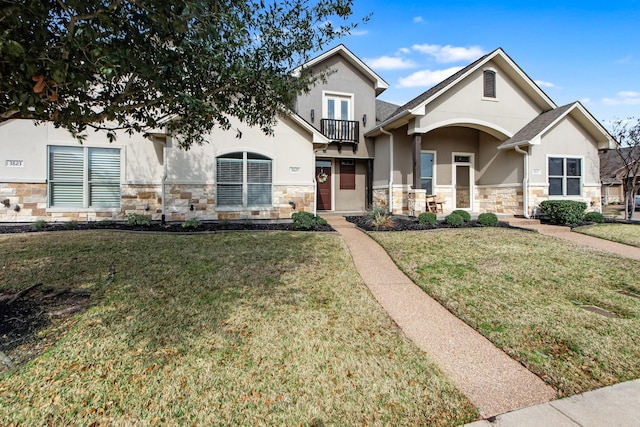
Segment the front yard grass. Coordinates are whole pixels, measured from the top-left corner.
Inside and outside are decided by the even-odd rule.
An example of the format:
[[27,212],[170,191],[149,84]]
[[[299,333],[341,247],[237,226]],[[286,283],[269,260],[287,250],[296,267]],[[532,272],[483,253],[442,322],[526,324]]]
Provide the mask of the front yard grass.
[[[384,247],[399,266],[421,287],[456,315],[558,390],[560,396],[569,395],[640,377],[640,299],[620,292],[640,295],[640,262],[600,253],[554,238],[520,230],[490,228],[387,233],[370,233]],[[609,318],[581,309],[582,305],[595,305],[616,314],[618,318]]]
[[[160,235],[101,232],[62,232],[45,234],[0,236],[0,289],[15,291],[40,281],[48,288],[88,288],[101,297],[96,306],[77,317],[71,330],[42,356],[0,379],[0,425],[458,425],[478,417],[475,409],[398,329],[380,308],[361,281],[342,242],[337,236],[302,233],[243,233],[204,235]],[[111,264],[116,267],[115,281],[107,280]]]
[[632,224],[615,223],[611,224],[596,224],[575,228],[574,231],[584,234],[608,240],[633,246],[640,247],[640,224]]

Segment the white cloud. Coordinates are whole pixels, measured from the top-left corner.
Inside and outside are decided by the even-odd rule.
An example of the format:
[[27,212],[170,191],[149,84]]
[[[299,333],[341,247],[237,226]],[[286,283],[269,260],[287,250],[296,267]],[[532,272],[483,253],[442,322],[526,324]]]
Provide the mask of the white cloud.
[[401,88],[418,87],[430,87],[444,80],[460,70],[463,67],[451,67],[451,68],[440,70],[424,70],[416,72],[406,77],[399,79],[397,87]]
[[620,105],[640,105],[640,92],[634,91],[621,91],[616,94],[616,97],[612,98],[603,98],[602,101],[605,105],[613,106]]
[[411,52],[409,48],[407,48],[403,47],[398,50],[399,53],[405,54],[409,54]]
[[421,16],[416,16],[413,18],[413,22],[416,23],[423,23],[424,21],[423,17]]
[[368,30],[358,30],[356,31],[351,31],[349,34],[353,36],[363,36],[368,34]]
[[412,47],[413,50],[429,55],[435,58],[437,62],[444,63],[456,62],[473,60],[477,59],[485,53],[479,46],[472,46],[467,48],[463,47],[456,47],[449,45],[443,46],[439,45],[421,44],[414,44]]
[[535,80],[535,82],[538,86],[542,87],[546,87],[551,88],[556,87],[553,83],[540,80]]
[[364,62],[372,68],[374,69],[387,70],[393,70],[413,68],[417,65],[413,61],[398,57],[383,56],[378,58],[364,59]]
[[591,99],[587,97],[588,98],[584,98],[580,99],[580,102],[584,105],[590,104],[591,103]]

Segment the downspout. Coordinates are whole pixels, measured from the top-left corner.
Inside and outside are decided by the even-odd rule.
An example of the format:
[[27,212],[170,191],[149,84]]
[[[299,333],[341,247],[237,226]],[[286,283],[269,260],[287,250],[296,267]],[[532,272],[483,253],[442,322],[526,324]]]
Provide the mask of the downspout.
[[523,216],[526,218],[530,218],[528,210],[528,192],[529,170],[529,152],[520,148],[519,146],[514,146],[515,151],[523,155],[524,161],[523,186]]
[[167,143],[165,139],[165,143],[163,147],[163,172],[161,188],[161,212],[162,210],[161,219],[161,223],[162,225],[166,224],[165,205],[165,186],[168,174],[167,169]]
[[394,159],[393,155],[394,149],[394,143],[393,134],[387,131],[380,127],[379,129],[381,133],[389,136],[390,148],[389,165],[390,169],[389,174],[389,198],[388,202],[389,212],[391,215],[393,212],[393,163]]

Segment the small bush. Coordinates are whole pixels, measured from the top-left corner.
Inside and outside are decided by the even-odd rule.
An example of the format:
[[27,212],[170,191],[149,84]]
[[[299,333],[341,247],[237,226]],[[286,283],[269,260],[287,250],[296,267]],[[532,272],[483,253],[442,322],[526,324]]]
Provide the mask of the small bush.
[[584,221],[599,223],[605,222],[604,221],[604,217],[601,213],[597,212],[587,212],[584,217]]
[[493,213],[482,213],[478,215],[477,222],[482,225],[484,226],[488,226],[493,227],[497,225],[499,221],[498,222],[498,217]]
[[573,225],[581,223],[587,206],[585,202],[565,200],[547,200],[540,203],[541,214],[547,216],[552,224],[567,225]]
[[451,213],[454,214],[455,214],[459,216],[463,219],[464,222],[470,222],[471,220],[471,216],[469,212],[464,210],[455,210]]
[[126,221],[128,225],[146,226],[150,226],[152,222],[151,217],[140,214],[133,213],[128,215],[127,216]]
[[196,218],[186,219],[181,225],[183,229],[184,228],[197,229],[201,227],[201,221]]
[[453,227],[458,227],[462,225],[463,225],[464,221],[463,217],[458,214],[454,212],[453,212],[445,217],[445,222]]
[[375,228],[390,227],[394,225],[392,216],[387,211],[385,207],[381,206],[375,206],[367,214],[370,225]]
[[296,212],[292,214],[293,225],[294,229],[298,229],[309,230],[313,228],[317,225],[325,225],[328,223],[323,219],[318,216],[314,216],[312,212]]
[[78,224],[78,221],[72,220],[68,221],[63,223],[63,227],[67,229],[72,229],[77,228]]
[[47,222],[43,220],[38,220],[32,224],[34,229],[41,231],[46,229],[47,225]]
[[434,226],[437,225],[437,216],[435,213],[431,212],[424,212],[420,214],[419,213],[418,220],[419,224],[426,225],[430,225]]

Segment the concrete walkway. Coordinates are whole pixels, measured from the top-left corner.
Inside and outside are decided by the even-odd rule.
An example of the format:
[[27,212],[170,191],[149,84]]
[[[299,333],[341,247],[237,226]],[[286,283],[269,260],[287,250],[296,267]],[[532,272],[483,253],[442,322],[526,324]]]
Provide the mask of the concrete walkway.
[[549,401],[556,397],[556,392],[539,378],[512,359],[485,338],[452,314],[429,296],[401,272],[383,249],[369,237],[340,216],[326,216],[327,221],[339,232],[349,249],[357,269],[366,285],[381,305],[407,336],[435,362],[478,409],[482,417],[486,418]]
[[504,220],[512,226],[536,231],[542,234],[548,235],[570,241],[599,250],[613,253],[625,257],[640,260],[640,248],[635,247],[602,239],[571,231],[571,227],[541,224],[540,221],[516,217]]
[[[640,380],[631,381],[555,401],[556,393],[540,379],[512,359],[430,297],[401,272],[382,248],[363,232],[340,216],[324,216],[340,234],[347,245],[360,275],[376,299],[409,338],[435,362],[478,409],[484,419],[467,425],[469,427],[526,427],[549,426],[570,427],[623,426],[640,425]],[[533,230],[601,250],[640,260],[640,248],[635,248],[572,232],[566,227],[542,225],[537,221],[516,218],[507,220],[514,226]]]

